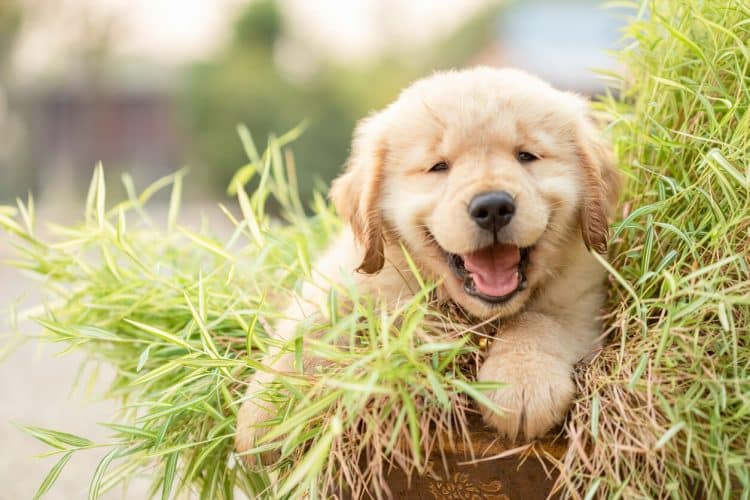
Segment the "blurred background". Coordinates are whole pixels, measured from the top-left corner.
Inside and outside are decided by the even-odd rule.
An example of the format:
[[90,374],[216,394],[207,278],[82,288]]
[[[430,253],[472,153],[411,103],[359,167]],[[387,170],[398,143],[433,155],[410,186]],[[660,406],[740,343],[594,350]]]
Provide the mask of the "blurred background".
[[308,194],[316,179],[328,182],[345,161],[353,125],[359,118],[391,101],[404,85],[435,70],[479,64],[520,66],[547,78],[560,87],[592,95],[603,89],[592,69],[614,70],[614,64],[604,51],[617,43],[620,18],[594,1],[528,0],[516,3],[475,0],[362,0],[347,2],[332,0],[0,0],[0,202],[7,202],[30,190],[42,201],[75,201],[86,187],[96,161],[101,161],[114,181],[118,172],[129,171],[140,185],[183,166],[190,166],[194,200],[222,197],[231,173],[245,162],[235,126],[245,122],[261,148],[270,133],[281,134],[306,119],[309,127],[293,148],[300,170],[301,189]]
[[[607,74],[618,69],[607,50],[616,47],[625,16],[621,10],[603,9],[597,0],[524,0],[504,2],[481,0],[9,0],[0,0],[0,205],[33,192],[41,219],[62,222],[78,219],[94,165],[102,160],[108,180],[108,192],[117,197],[118,174],[129,171],[139,188],[183,166],[188,166],[186,216],[195,218],[224,197],[231,174],[246,161],[236,131],[237,123],[246,123],[260,148],[271,133],[281,134],[307,119],[307,131],[293,145],[303,200],[339,172],[347,156],[352,129],[357,120],[394,99],[401,87],[435,70],[480,64],[523,67],[566,89],[592,96],[603,91]],[[57,347],[31,341],[11,352],[0,341],[0,499],[30,498],[55,459],[38,460],[31,456],[46,449],[11,425],[11,421],[74,432],[95,439],[105,439],[107,433],[94,423],[111,419],[116,407],[112,402],[92,403],[99,391],[70,392],[82,355],[56,356]],[[99,456],[75,456],[47,498],[84,498]],[[39,301],[28,278],[0,263],[0,311],[5,311],[24,290],[32,290],[23,304]],[[0,235],[0,261],[12,257],[12,242]],[[144,491],[136,485],[115,497],[144,498]],[[0,334],[7,332],[7,316],[0,312]],[[23,332],[34,331],[31,325],[22,325]]]

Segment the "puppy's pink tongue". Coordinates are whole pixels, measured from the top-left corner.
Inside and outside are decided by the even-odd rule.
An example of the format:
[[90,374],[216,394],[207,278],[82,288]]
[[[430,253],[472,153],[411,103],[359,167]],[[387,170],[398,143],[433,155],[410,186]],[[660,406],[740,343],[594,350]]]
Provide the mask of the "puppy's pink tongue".
[[519,247],[512,245],[495,244],[495,245],[463,256],[464,266],[473,278],[477,291],[487,296],[500,297],[511,293],[518,287],[520,277],[518,273],[518,267],[521,257]]

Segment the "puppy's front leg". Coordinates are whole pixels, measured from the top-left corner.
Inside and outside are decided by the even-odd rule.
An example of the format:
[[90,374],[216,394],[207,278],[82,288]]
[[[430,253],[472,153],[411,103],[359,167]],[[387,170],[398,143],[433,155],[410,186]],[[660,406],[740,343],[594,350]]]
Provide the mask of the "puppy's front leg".
[[[259,397],[265,386],[273,381],[275,377],[270,371],[259,371],[253,377],[246,392],[246,398],[241,406],[237,416],[237,424],[235,440],[235,445],[238,452],[242,453],[255,447],[259,438],[263,436],[268,429],[262,425],[277,414],[272,403],[264,401]],[[294,365],[294,356],[289,353],[285,353],[273,361],[268,356],[262,363],[272,368],[276,373],[292,373]],[[244,459],[249,464],[253,463],[252,456],[244,455]]]
[[574,396],[574,385],[572,379],[573,365],[589,353],[596,346],[597,328],[593,325],[580,326],[563,325],[561,321],[543,314],[527,312],[523,314],[499,332],[477,377],[481,381],[506,383],[505,387],[489,392],[489,397],[504,413],[498,414],[485,407],[481,409],[485,421],[495,428],[502,434],[512,439],[522,435],[527,439],[541,436],[563,420]]
[[[261,363],[267,369],[261,369],[254,374],[248,386],[245,397],[237,416],[237,425],[235,439],[235,445],[238,452],[243,453],[257,446],[260,438],[270,430],[267,421],[277,416],[276,409],[273,403],[263,400],[261,396],[266,387],[275,380],[278,374],[291,374],[295,372],[295,353],[283,350],[282,345],[292,341],[298,326],[305,318],[309,319],[318,317],[314,305],[309,302],[291,305],[287,311],[286,316],[276,324],[275,338],[280,345],[272,347]],[[246,463],[250,465],[254,463],[254,456],[246,454],[242,456]],[[276,453],[264,453],[264,461],[272,461],[276,457]],[[310,360],[306,358],[302,364],[307,365]]]

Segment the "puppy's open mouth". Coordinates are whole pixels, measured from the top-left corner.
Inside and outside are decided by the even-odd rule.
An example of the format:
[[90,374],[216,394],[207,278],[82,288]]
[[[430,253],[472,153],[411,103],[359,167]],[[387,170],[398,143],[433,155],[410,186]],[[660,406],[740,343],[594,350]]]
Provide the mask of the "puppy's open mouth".
[[448,258],[450,266],[458,278],[463,281],[465,293],[490,303],[497,304],[505,302],[527,286],[525,272],[529,257],[530,247],[523,248],[510,244],[496,243],[487,247],[464,255],[448,254]]

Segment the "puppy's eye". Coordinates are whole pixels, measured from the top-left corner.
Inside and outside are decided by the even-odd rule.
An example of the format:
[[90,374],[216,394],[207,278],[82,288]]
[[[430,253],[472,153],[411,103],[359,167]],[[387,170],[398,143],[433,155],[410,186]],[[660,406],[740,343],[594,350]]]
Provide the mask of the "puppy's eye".
[[522,151],[518,153],[517,157],[518,161],[522,163],[526,163],[534,161],[539,159],[539,157],[529,152],[525,151]]
[[447,171],[449,168],[448,162],[442,161],[437,163],[430,168],[429,172],[438,172]]

